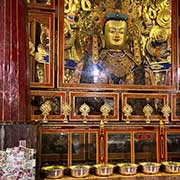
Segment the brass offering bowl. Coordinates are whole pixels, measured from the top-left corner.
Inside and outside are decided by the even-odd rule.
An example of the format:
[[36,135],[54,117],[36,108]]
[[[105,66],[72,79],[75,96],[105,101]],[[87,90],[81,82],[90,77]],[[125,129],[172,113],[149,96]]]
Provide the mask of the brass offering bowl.
[[114,165],[110,164],[97,164],[93,166],[96,168],[96,174],[99,176],[109,176],[113,174]]
[[89,174],[90,166],[86,165],[74,165],[69,167],[71,170],[71,176],[78,178],[82,178],[88,176]]
[[162,164],[165,168],[164,167],[165,172],[170,173],[180,173],[180,162],[168,161],[170,162],[162,162]]
[[123,175],[133,175],[137,173],[138,164],[137,166],[137,164],[129,163],[120,163],[116,165],[119,167],[119,173]]
[[147,174],[154,174],[158,173],[160,168],[160,164],[159,163],[151,162],[143,162],[145,163],[140,163],[140,164],[142,167],[142,171]]
[[64,172],[64,167],[62,166],[46,166],[41,168],[43,169],[41,170],[44,170],[46,174],[46,178],[52,179],[61,178],[63,176]]

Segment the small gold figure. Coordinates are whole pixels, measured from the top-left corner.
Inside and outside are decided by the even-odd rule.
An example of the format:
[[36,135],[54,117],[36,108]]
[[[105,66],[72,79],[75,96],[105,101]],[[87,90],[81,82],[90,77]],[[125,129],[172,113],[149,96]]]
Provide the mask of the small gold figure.
[[130,121],[129,116],[130,118],[132,111],[133,113],[133,110],[132,106],[127,103],[123,108],[122,111],[124,114],[125,117],[126,115],[126,123],[130,123]]
[[40,110],[42,111],[43,119],[42,121],[43,123],[47,123],[48,122],[47,117],[52,110],[51,106],[51,102],[49,100],[45,102],[41,105]]
[[146,118],[146,123],[150,123],[150,116],[151,116],[153,112],[153,109],[148,103],[145,107],[144,105],[143,111]]
[[64,121],[62,122],[67,123],[68,123],[68,115],[70,114],[71,110],[71,106],[68,104],[66,103],[62,105],[62,112],[64,116]]
[[79,109],[81,113],[81,114],[83,117],[83,123],[87,123],[87,117],[90,111],[90,107],[85,103],[81,105]]
[[100,110],[102,113],[103,118],[104,116],[104,123],[107,123],[107,119],[109,115],[109,113],[111,110],[111,106],[106,103],[105,104],[101,106]]
[[169,122],[168,118],[169,118],[171,111],[171,107],[170,109],[169,105],[165,104],[162,108],[161,113],[162,111],[164,118],[165,116],[165,121],[163,122],[168,123]]

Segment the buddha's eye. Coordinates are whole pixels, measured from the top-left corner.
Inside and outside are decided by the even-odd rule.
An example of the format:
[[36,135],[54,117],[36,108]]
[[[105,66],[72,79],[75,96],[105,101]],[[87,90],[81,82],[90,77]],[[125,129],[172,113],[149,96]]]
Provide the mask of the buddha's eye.
[[115,31],[115,28],[110,28],[109,31],[111,33],[115,33],[116,29]]
[[119,33],[121,34],[125,34],[125,31],[124,30],[120,30]]

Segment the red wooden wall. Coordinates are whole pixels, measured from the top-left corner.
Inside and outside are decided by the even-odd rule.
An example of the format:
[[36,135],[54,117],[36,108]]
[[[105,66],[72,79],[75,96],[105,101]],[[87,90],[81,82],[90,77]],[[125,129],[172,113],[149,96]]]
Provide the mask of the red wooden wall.
[[1,0],[0,3],[0,122],[24,122],[29,119],[28,106],[29,91],[28,76],[27,65],[28,67],[26,48],[27,43],[26,42],[26,28],[25,21],[26,17],[25,10],[26,6],[25,5],[25,1],[21,0]]

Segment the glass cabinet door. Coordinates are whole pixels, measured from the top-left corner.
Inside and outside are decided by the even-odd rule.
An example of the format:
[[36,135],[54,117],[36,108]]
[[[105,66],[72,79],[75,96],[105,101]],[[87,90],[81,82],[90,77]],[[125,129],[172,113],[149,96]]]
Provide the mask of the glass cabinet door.
[[44,133],[42,134],[41,147],[42,160],[43,164],[47,163],[50,164],[58,164],[56,163],[63,165],[67,165],[68,163],[68,134],[63,132],[58,132],[60,133]]
[[72,133],[72,145],[71,143],[72,151],[72,164],[87,164],[91,165],[92,164],[96,164],[97,144],[97,134],[93,132],[85,133],[81,133],[77,132],[79,133]]
[[155,132],[135,132],[134,135],[134,139],[135,157],[135,161],[136,163],[141,162],[157,162],[157,142],[157,133]]
[[180,161],[179,159],[180,155],[180,133],[178,132],[167,132],[167,142],[166,140],[167,144],[167,160],[172,161]]
[[130,133],[122,132],[109,132],[107,135],[107,143],[108,161],[110,163],[116,163],[127,162],[131,162],[131,148]]

